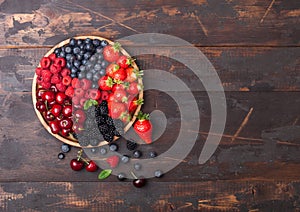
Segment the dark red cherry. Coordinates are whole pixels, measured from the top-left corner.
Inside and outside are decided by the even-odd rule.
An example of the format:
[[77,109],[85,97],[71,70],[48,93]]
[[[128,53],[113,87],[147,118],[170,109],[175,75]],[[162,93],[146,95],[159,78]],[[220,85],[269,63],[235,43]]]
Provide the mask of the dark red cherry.
[[71,119],[65,118],[61,120],[60,119],[59,124],[60,128],[65,129],[71,129],[73,125],[73,123]]
[[62,114],[66,117],[71,117],[72,115],[72,106],[71,105],[67,105],[65,106],[64,106],[62,110]]
[[61,128],[60,127],[58,121],[54,120],[55,121],[50,121],[49,124],[51,131],[53,134],[58,134],[59,133]]
[[50,91],[45,91],[42,95],[42,100],[49,102],[51,102],[55,100],[55,96],[54,92]]
[[71,131],[71,129],[68,129],[64,128],[66,129],[61,129],[61,135],[64,137],[68,137]]
[[46,111],[47,109],[47,108],[44,102],[42,101],[37,101],[36,104],[36,108],[40,113],[41,111],[41,113]]
[[55,117],[51,112],[52,111],[47,111],[44,115],[45,119],[48,121],[52,121],[56,118]]
[[73,159],[70,161],[70,165],[72,169],[72,170],[77,171],[79,171],[83,169],[84,165],[85,164],[81,161],[76,160],[78,159]]
[[67,97],[65,93],[61,92],[59,92],[56,94],[56,98],[55,99],[58,104],[64,104],[65,101]]
[[58,104],[54,104],[51,108],[51,113],[56,117],[60,116],[62,110],[62,106]]
[[43,94],[46,90],[42,88],[38,88],[36,92],[36,95],[37,99],[42,99],[42,96]]
[[146,179],[142,178],[141,179],[137,179],[133,180],[133,185],[138,188],[140,188],[144,186],[145,186],[146,183]]
[[89,160],[89,164],[86,166],[86,170],[90,172],[94,172],[98,170],[98,167],[95,162],[91,160],[90,162]]

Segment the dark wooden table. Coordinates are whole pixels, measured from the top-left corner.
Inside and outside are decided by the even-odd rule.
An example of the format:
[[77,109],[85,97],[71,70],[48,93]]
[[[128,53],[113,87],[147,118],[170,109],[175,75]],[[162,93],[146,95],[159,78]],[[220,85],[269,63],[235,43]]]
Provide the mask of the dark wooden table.
[[[194,210],[207,211],[300,211],[300,48],[300,0],[271,0],[241,1],[237,0],[131,1],[80,1],[76,0],[58,1],[32,0],[28,1],[0,0],[0,134],[0,211],[190,211]],[[75,172],[69,168],[69,160],[75,157],[77,149],[73,148],[63,161],[57,159],[61,144],[44,129],[34,113],[31,96],[31,85],[35,67],[40,59],[52,46],[69,37],[80,35],[95,35],[114,40],[127,36],[142,33],[162,33],[176,36],[189,42],[202,51],[215,67],[224,87],[227,103],[227,119],[225,131],[218,149],[205,164],[199,165],[198,160],[201,148],[207,136],[210,121],[209,100],[204,90],[194,93],[201,110],[201,124],[197,141],[194,148],[183,162],[160,179],[150,179],[146,187],[139,189],[133,187],[130,181],[120,183],[113,175],[100,183],[97,177],[97,173]],[[144,110],[149,111],[157,108],[165,111],[173,121],[167,132],[153,146],[157,151],[166,150],[173,142],[171,135],[177,130],[180,119],[172,108],[167,106],[167,98],[153,90],[146,93]],[[177,75],[190,86],[199,83],[196,78],[189,75],[189,69],[183,65],[166,57],[151,55],[137,56],[137,62],[142,69],[159,68]]]

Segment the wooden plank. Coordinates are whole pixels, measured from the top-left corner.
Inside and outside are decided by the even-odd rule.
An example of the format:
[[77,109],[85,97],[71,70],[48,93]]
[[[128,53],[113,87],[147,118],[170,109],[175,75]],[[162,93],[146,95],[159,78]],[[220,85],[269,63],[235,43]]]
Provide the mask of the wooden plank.
[[[227,121],[223,137],[219,146],[214,154],[207,163],[200,165],[198,159],[209,130],[211,116],[209,100],[205,92],[194,93],[199,107],[201,122],[196,143],[186,159],[174,169],[166,174],[160,181],[185,181],[194,182],[200,179],[206,180],[227,179],[246,179],[253,178],[262,179],[297,180],[300,176],[300,159],[299,155],[300,141],[299,125],[300,103],[299,92],[226,92],[227,100]],[[57,159],[61,143],[53,137],[44,129],[34,113],[30,93],[10,93],[6,95],[0,95],[0,128],[1,132],[0,143],[0,181],[97,181],[97,173],[75,172],[69,168],[69,161],[76,156],[78,149],[73,149],[62,162]],[[151,150],[157,151],[159,154],[167,150],[177,138],[176,132],[180,130],[181,118],[176,103],[169,97],[164,94],[148,90],[145,94],[145,104],[142,111],[149,112],[156,110],[162,110],[168,119],[167,127],[162,137],[150,146],[141,146],[140,150],[144,151],[145,159]],[[126,149],[124,141],[119,140],[120,154],[132,154]],[[237,134],[251,107],[253,111],[237,136]],[[117,178],[110,178],[109,181],[117,181]],[[186,127],[194,123],[187,123]]]
[[[215,68],[225,90],[228,91],[300,91],[300,80],[299,76],[300,70],[300,66],[299,59],[300,49],[296,47],[292,48],[282,48],[250,47],[245,48],[210,47],[198,49],[205,55]],[[24,49],[4,49],[0,50],[0,93],[30,91],[34,70],[42,56],[50,49],[47,48],[28,48]],[[138,55],[136,58],[140,68],[144,70],[151,69],[159,69],[164,70],[176,75],[188,85],[194,91],[205,90],[198,79],[192,71],[182,64],[172,59],[155,55]],[[190,61],[196,61],[195,55],[190,54]],[[159,51],[165,52],[162,46]],[[138,50],[143,47],[134,47]],[[158,52],[154,48],[152,52]],[[170,54],[165,50],[166,55]]]
[[35,1],[31,3],[26,3],[24,7],[19,5],[16,1],[1,1],[0,10],[1,15],[0,19],[1,23],[0,34],[1,38],[0,47],[17,46],[32,46],[53,45],[63,39],[76,35],[86,34],[103,36],[112,40],[139,33],[162,33],[177,36],[195,45],[204,46],[299,46],[299,1],[286,1],[282,0],[272,1],[259,0],[255,1],[215,1],[201,0],[167,1],[143,2],[135,1],[131,3],[124,1],[95,1],[91,4],[76,0],[71,0],[60,2],[56,1],[50,2]]
[[180,211],[264,211],[300,211],[299,192],[300,181],[291,182],[271,181],[260,181],[256,180],[246,181],[241,181],[229,180],[231,181],[199,182],[181,182],[173,183],[149,182],[144,188],[140,189],[134,188],[130,182],[121,182],[117,183],[101,182],[52,182],[42,183],[44,182],[14,183],[6,182],[0,184],[0,210],[5,211],[74,211]]

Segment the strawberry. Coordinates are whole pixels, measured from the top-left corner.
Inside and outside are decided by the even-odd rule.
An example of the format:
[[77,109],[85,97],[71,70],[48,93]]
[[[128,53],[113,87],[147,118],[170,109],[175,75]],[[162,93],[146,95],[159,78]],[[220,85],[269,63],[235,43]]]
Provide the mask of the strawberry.
[[98,84],[101,90],[105,90],[107,91],[111,90],[114,83],[111,77],[110,77],[106,75],[102,77],[101,77],[98,82]]
[[134,69],[133,67],[129,67],[126,69],[127,75],[126,81],[129,82],[133,82],[135,81],[143,75],[143,71],[142,70],[138,71],[140,70]]
[[142,91],[142,86],[136,82],[132,82],[131,84],[130,82],[128,89],[127,87],[127,92],[132,95],[136,95],[138,94],[141,89]]
[[50,67],[51,63],[51,62],[50,58],[46,57],[43,57],[40,62],[41,67],[44,69],[46,69]]
[[122,113],[126,111],[126,108],[124,104],[123,103],[115,102],[108,102],[109,106],[108,105],[109,109],[109,113],[111,117],[111,118],[116,119],[120,117]]
[[53,84],[57,84],[61,82],[62,82],[61,77],[59,74],[53,74],[51,78],[51,83]]
[[92,84],[93,83],[89,80],[84,78],[85,79],[82,79],[80,80],[81,86],[83,90],[87,90],[91,88]]
[[90,98],[94,100],[96,100],[100,99],[101,95],[101,92],[97,89],[90,89],[88,90],[89,98]]
[[54,53],[50,54],[48,57],[48,59],[49,57],[52,62],[55,61],[56,57],[56,54]]
[[74,95],[79,97],[83,97],[85,94],[85,92],[81,87],[79,88],[74,89]]
[[61,71],[61,75],[64,77],[65,76],[69,76],[71,72],[69,69],[65,68]]
[[[114,93],[110,93],[109,95],[108,93],[107,101],[110,102],[117,102],[117,100],[115,98]],[[103,92],[103,91],[102,90],[102,92]]]
[[67,75],[68,76],[64,76],[62,80],[62,83],[67,86],[71,84],[72,80],[72,78],[71,77]]
[[137,99],[135,96],[130,102],[128,106],[128,110],[130,114],[134,113],[138,106],[143,104],[143,99]]
[[127,100],[128,100],[126,91],[123,89],[119,89],[114,92],[114,97],[116,101],[121,102],[127,102]]
[[126,123],[130,121],[131,120],[131,116],[128,112],[125,112],[121,113],[121,114],[119,118],[122,122]]
[[110,64],[106,67],[106,75],[111,76],[109,77],[113,77],[114,73],[118,70],[119,70],[120,67],[118,67],[120,66],[114,63],[112,63]]
[[124,70],[126,69],[121,68],[119,69],[118,70],[114,72],[113,77],[113,79],[117,82],[124,81],[126,79],[127,75],[126,71]]
[[134,123],[134,129],[135,131],[138,135],[144,142],[148,144],[152,143],[152,125],[150,121],[149,120],[149,114],[145,114],[140,111],[137,116],[138,120]]
[[74,88],[71,86],[67,86],[69,87],[65,90],[65,94],[70,97],[73,97],[74,93]]
[[117,61],[117,63],[120,67],[125,69],[129,67],[132,63],[133,60],[130,58],[124,55],[123,55],[119,57]]
[[106,162],[111,166],[109,167],[114,168],[118,166],[119,162],[119,157],[116,155],[115,155],[108,157],[106,160]]
[[119,57],[119,53],[121,45],[117,42],[112,45],[108,45],[104,47],[103,52],[103,56],[105,60],[109,62],[113,62],[117,61]]
[[80,88],[81,86],[80,80],[77,78],[73,78],[71,84],[73,88]]
[[50,72],[54,74],[56,74],[60,72],[62,68],[60,65],[56,64],[52,64],[50,67]]
[[66,92],[65,91],[67,87],[61,82],[55,85],[55,87],[56,87],[58,91],[62,92]]
[[64,58],[60,57],[58,59],[57,57],[54,61],[54,65],[62,67],[65,67],[66,63],[66,60]]
[[114,84],[112,88],[112,92],[114,93],[115,91],[121,89],[121,90],[125,90],[129,85],[128,83],[122,83],[120,84]]

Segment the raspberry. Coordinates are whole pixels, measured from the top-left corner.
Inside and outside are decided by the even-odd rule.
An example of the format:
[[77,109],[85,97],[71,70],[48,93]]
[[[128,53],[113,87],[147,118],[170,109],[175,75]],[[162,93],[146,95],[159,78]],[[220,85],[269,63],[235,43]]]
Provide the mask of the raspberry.
[[59,74],[56,74],[52,75],[51,79],[51,83],[54,84],[58,84],[62,82],[61,80],[61,76]]
[[92,83],[90,80],[86,79],[82,79],[80,82],[81,82],[81,85],[83,90],[87,90],[91,87]]
[[42,83],[41,81],[41,86],[45,89],[49,89],[51,87],[51,83],[49,82],[47,82],[43,81]]
[[89,97],[90,98],[94,100],[96,100],[100,99],[101,95],[101,92],[97,89],[90,89],[89,91],[88,89]]
[[80,88],[81,86],[81,84],[78,78],[73,78],[71,83],[73,88]]
[[85,91],[81,88],[76,88],[74,92],[76,96],[81,97],[83,97],[85,93]]
[[61,70],[61,66],[54,64],[53,63],[50,67],[50,72],[54,74],[56,74],[60,72]]
[[53,63],[54,61],[56,58],[56,57],[55,53],[53,53],[49,55],[48,58],[50,58],[50,59]]
[[83,108],[85,101],[88,99],[85,98],[81,98],[80,100],[80,104]]
[[65,94],[70,97],[73,97],[74,93],[74,88],[71,86],[67,86],[69,87],[65,90]]
[[41,67],[44,69],[49,68],[50,64],[51,64],[51,60],[47,57],[43,57],[40,62]]
[[61,83],[63,82],[61,82],[55,85],[58,91],[59,90],[61,92],[65,92],[67,87],[66,86]]
[[69,76],[71,72],[69,69],[65,68],[61,71],[61,75],[64,77],[65,76]]
[[42,76],[41,75],[43,69],[39,67],[37,69],[36,67],[36,72],[35,72],[38,76]]
[[72,104],[77,105],[81,104],[80,103],[80,97],[78,96],[73,96],[72,99]]
[[64,58],[60,57],[61,58],[57,58],[54,60],[54,64],[60,66],[61,67],[65,67],[66,63],[66,62]]
[[42,81],[43,83],[43,78],[40,76],[39,75],[36,79],[38,84],[41,85]]
[[62,83],[67,86],[71,84],[72,80],[73,79],[69,76],[64,76],[62,80]]

